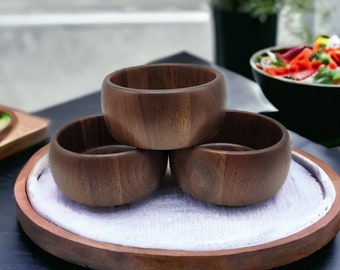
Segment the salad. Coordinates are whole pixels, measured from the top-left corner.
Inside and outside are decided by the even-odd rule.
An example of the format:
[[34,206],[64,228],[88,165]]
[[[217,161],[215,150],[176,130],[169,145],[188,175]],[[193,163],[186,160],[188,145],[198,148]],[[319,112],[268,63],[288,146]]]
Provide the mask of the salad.
[[280,77],[290,79],[296,81],[323,84],[327,84],[340,85],[340,38],[335,35],[331,36],[319,35],[312,46],[297,46],[285,51],[272,51],[268,50],[263,54],[257,58],[255,63],[257,67],[272,76]]

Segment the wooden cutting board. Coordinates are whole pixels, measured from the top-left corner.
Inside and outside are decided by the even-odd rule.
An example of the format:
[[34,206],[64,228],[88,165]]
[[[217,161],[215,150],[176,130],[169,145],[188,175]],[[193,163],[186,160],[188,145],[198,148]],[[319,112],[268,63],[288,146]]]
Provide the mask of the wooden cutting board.
[[11,124],[3,134],[1,134],[0,141],[0,161],[31,146],[41,141],[47,137],[47,129],[50,122],[49,120],[32,115],[20,110],[11,108],[4,106],[0,105],[0,112],[6,112],[10,114],[12,119]]

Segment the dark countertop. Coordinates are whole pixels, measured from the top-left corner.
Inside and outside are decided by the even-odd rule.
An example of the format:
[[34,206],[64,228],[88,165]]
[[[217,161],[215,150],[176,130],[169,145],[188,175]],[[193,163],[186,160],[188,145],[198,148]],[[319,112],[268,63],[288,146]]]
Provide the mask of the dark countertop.
[[[49,142],[49,139],[59,127],[73,120],[89,115],[101,113],[100,96],[99,91],[92,94],[58,105],[36,112],[35,115],[51,119],[51,124],[49,128],[49,137],[44,141],[22,152],[0,162],[0,269],[32,269],[36,270],[45,269],[58,269],[69,266],[73,269],[84,269],[70,264],[49,254],[41,249],[30,240],[21,229],[16,217],[16,205],[13,191],[16,178],[22,168],[28,160],[36,151]],[[255,83],[227,70],[223,70],[226,76],[228,88],[228,108],[256,111],[265,111],[271,108]],[[339,235],[323,248],[310,256],[297,262],[278,268],[280,269],[324,269],[331,270],[340,269],[340,237]],[[340,174],[340,150],[335,148],[330,149],[314,143],[295,133],[290,132],[291,138],[294,146],[315,156],[327,163]],[[203,60],[184,52],[174,55],[169,58],[158,60],[161,62],[177,62],[201,64],[208,64]]]

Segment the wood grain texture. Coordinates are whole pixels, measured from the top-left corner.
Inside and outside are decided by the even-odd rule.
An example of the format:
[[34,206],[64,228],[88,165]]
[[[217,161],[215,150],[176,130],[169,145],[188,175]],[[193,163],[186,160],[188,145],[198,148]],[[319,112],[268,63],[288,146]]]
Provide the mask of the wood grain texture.
[[192,252],[188,251],[146,249],[108,244],[91,240],[69,232],[53,224],[36,213],[30,204],[26,191],[27,178],[36,162],[48,152],[48,145],[33,156],[19,174],[15,184],[14,193],[18,208],[18,219],[24,231],[35,243],[48,252],[67,261],[80,265],[96,269],[140,269],[144,270],[163,269],[240,269],[258,270],[273,268],[296,261],[309,255],[320,249],[335,237],[340,228],[340,176],[326,164],[312,156],[299,150],[293,149],[308,158],[322,168],[331,179],[337,194],[334,204],[327,214],[317,222],[296,234],[268,243],[256,246],[229,250]]
[[107,129],[102,115],[96,115],[80,119],[63,126],[59,129],[51,139],[49,155],[51,169],[55,182],[63,193],[68,197],[76,202],[91,206],[109,207],[124,204],[138,200],[148,195],[157,188],[165,172],[168,156],[166,151],[141,150],[131,146],[122,145],[111,136]]
[[102,110],[107,124],[112,135],[121,142],[144,149],[165,150],[182,148],[194,145],[208,140],[216,133],[220,126],[226,104],[226,86],[223,74],[217,70],[202,66],[174,64],[159,64],[157,65],[147,65],[127,68],[111,73],[104,79],[102,87]]
[[226,110],[223,124],[217,135],[207,143],[190,148],[175,150],[170,152],[170,161],[171,171],[184,191],[194,197],[207,202],[222,205],[239,206],[257,203],[270,198],[278,191],[286,179],[290,165],[291,155],[291,144],[288,132],[284,126],[268,117],[248,112]]
[[0,161],[10,156],[23,150],[28,147],[33,145],[41,141],[47,137],[47,129],[50,122],[48,119],[43,118],[32,115],[20,110],[7,107],[3,106],[0,106],[0,111],[4,111],[9,112],[12,116],[13,122],[0,141]]

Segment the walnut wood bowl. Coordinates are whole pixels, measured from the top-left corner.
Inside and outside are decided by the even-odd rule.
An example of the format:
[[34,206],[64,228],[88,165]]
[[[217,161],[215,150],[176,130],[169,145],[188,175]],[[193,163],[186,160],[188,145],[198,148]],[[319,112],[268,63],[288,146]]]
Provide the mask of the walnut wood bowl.
[[220,205],[239,206],[254,204],[271,198],[280,188],[286,179],[290,165],[291,155],[291,145],[289,135],[285,127],[275,120],[263,115],[248,112],[227,110],[224,119],[223,126],[217,135],[207,143],[186,149],[175,150],[170,152],[170,164],[172,173],[176,178],[183,190],[194,197],[207,202]]
[[221,125],[226,104],[226,86],[223,74],[217,70],[210,68],[196,65],[174,64],[156,64],[131,67],[116,71],[105,77],[102,87],[102,109],[105,121],[112,135],[121,142],[143,149],[166,150],[184,148],[204,142],[216,134]]
[[107,207],[125,204],[138,200],[152,193],[159,185],[160,181],[164,175],[167,164],[167,152],[163,151],[141,150],[131,146],[121,144],[112,137],[107,129],[102,115],[97,115],[84,118],[68,124],[60,128],[53,136],[49,148],[49,159],[51,171],[56,183],[65,196],[79,203],[95,207]]

